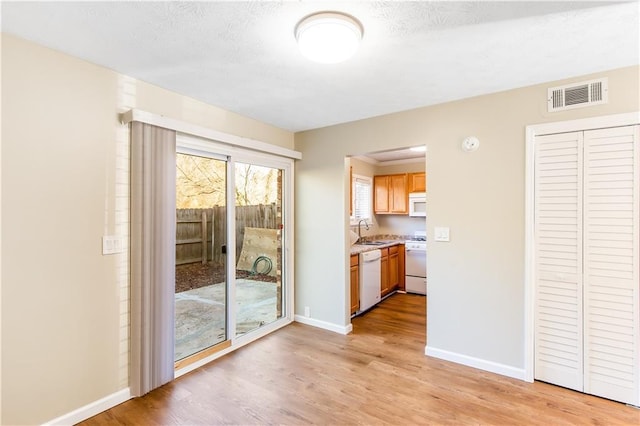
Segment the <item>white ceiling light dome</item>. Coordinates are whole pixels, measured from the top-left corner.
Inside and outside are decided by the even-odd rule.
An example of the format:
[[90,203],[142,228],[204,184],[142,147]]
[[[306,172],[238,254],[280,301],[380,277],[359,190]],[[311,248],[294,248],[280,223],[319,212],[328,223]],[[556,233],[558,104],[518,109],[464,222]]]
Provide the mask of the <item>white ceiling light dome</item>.
[[363,28],[361,23],[353,17],[340,12],[319,12],[305,17],[296,25],[295,36],[302,54],[309,59],[315,62],[329,64],[342,62],[348,59],[356,53],[363,35]]

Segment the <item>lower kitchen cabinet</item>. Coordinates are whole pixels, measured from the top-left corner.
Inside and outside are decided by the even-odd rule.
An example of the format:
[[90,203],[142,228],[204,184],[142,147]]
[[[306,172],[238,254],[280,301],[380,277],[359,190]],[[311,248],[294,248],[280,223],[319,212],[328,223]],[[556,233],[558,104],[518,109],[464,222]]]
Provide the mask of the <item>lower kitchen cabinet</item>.
[[404,260],[405,248],[404,243],[390,247],[381,249],[381,298],[396,290],[404,290],[405,285],[404,274]]
[[350,310],[352,315],[356,313],[359,309],[359,255],[351,255],[350,260]]
[[398,247],[398,261],[399,265],[398,272],[398,290],[402,291],[406,291],[405,282],[405,277],[406,273],[405,268],[405,244],[401,244],[396,247]]
[[388,269],[389,281],[389,292],[393,291],[398,289],[399,285],[399,270],[400,272],[399,263],[399,246],[396,245],[389,248],[389,265]]
[[382,248],[381,251],[381,278],[380,282],[381,286],[381,297],[385,296],[390,292],[389,281],[389,248]]
[[[387,296],[394,291],[405,289],[405,244],[399,244],[393,246],[380,249],[381,253],[380,266],[380,293],[381,297]],[[351,316],[360,310],[359,277],[359,255],[355,254],[350,256],[350,310]]]

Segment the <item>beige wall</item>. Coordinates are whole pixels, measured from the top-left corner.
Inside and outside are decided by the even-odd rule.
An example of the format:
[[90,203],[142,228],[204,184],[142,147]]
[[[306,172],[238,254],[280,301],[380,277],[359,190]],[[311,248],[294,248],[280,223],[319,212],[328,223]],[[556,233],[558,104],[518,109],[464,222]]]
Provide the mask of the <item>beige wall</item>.
[[[426,164],[428,175],[427,205],[428,261],[428,343],[430,347],[519,369],[524,368],[524,283],[524,239],[525,125],[592,117],[639,110],[639,67],[630,67],[403,112],[296,134],[296,148],[304,154],[297,168],[296,263],[296,312],[308,306],[314,319],[342,326],[349,324],[349,317],[343,297],[347,297],[348,270],[345,237],[344,156],[354,153],[370,152],[421,144],[429,146]],[[604,76],[609,77],[609,104],[555,113],[546,113],[547,87]],[[470,135],[476,135],[482,143],[478,152],[466,153],[460,149],[461,140]],[[449,226],[451,231],[451,242],[433,242],[433,226]],[[317,273],[317,266],[322,265],[322,274]]]
[[425,231],[426,228],[425,217],[410,217],[406,215],[378,215],[378,220],[377,220],[379,232],[381,234],[385,234],[403,236],[410,236],[414,235],[415,231]]
[[386,174],[409,173],[420,172],[425,171],[425,159],[414,162],[403,164],[381,165],[377,165],[375,168],[375,174]]
[[51,420],[127,387],[128,379],[128,260],[126,254],[102,256],[100,238],[104,235],[128,235],[128,131],[118,120],[118,113],[134,107],[233,134],[293,149],[293,134],[199,102],[13,37],[2,35],[2,403],[2,424],[36,424]]
[[353,168],[353,173],[365,176],[372,177],[376,174],[376,165],[360,160],[356,158],[350,158],[350,164]]

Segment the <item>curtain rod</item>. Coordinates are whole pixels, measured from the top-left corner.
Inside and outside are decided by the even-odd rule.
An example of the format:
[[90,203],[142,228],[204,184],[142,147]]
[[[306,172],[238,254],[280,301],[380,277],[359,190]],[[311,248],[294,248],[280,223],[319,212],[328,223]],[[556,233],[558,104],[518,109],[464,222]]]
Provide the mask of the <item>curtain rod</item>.
[[302,159],[302,153],[298,151],[293,150],[256,140],[226,133],[190,123],[137,109],[132,109],[119,115],[122,124],[127,124],[134,121],[141,122],[176,131],[182,133],[204,138],[214,141],[258,151],[277,155],[298,160]]

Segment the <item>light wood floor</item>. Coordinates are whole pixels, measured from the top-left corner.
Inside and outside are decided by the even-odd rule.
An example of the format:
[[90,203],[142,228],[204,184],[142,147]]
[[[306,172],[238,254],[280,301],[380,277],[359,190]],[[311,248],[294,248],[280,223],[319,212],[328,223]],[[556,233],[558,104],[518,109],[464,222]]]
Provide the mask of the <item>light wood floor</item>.
[[86,421],[84,425],[153,425],[186,424],[192,425],[247,424],[382,424],[405,425],[417,424],[484,425],[640,425],[640,410],[618,403],[538,382],[531,384],[424,356],[425,338],[425,297],[399,294],[388,299],[364,316],[353,319],[354,332],[346,336],[295,323],[184,376],[142,397],[129,401]]

